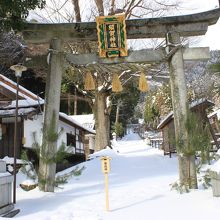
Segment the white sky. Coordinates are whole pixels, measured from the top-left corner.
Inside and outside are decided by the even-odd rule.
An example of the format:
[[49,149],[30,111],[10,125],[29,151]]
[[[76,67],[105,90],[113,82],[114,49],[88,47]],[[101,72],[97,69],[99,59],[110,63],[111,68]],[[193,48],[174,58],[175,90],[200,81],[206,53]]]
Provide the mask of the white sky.
[[[218,7],[219,5],[218,0],[182,0],[183,4],[186,9],[183,13],[188,14],[205,11],[214,9]],[[214,25],[209,27],[207,32],[205,36],[201,37],[202,41],[200,42],[198,46],[209,46],[211,50],[217,49],[220,50],[220,19],[217,24]],[[188,11],[187,9],[188,7]]]
[[[220,18],[219,20],[215,25],[209,26],[207,33],[203,36],[199,36],[195,37],[195,41],[189,41],[190,47],[209,47],[211,51],[212,50],[220,50]],[[182,4],[181,5],[181,10],[180,10],[174,14],[178,15],[191,14],[212,10],[219,7],[219,5],[218,0],[180,0]],[[136,42],[139,40],[135,40],[137,41],[128,41],[128,45],[133,47],[137,49],[137,48],[140,49],[144,46],[148,47],[147,43],[145,43],[145,40],[140,40],[141,43]],[[168,16],[174,16],[173,14],[171,15],[168,14]],[[140,48],[137,47],[141,46],[140,47]]]
[[[180,0],[182,3],[182,10],[180,10],[177,14],[181,15],[182,14],[191,14],[199,12],[201,12],[214,9],[220,6],[219,5],[218,1],[220,0]],[[219,37],[220,33],[220,20],[217,24],[210,26],[205,36],[199,37],[200,38],[200,42],[198,44],[194,45],[189,45],[192,46],[209,46],[211,50],[215,50],[216,49],[220,50],[220,41]],[[80,5],[81,5],[83,9],[81,13],[85,15],[86,14],[87,18],[86,20],[90,20],[91,13],[86,13],[84,12],[88,10],[91,11],[91,8],[94,3],[94,0],[80,0]],[[62,5],[62,1],[58,1],[61,5]],[[32,14],[33,15],[29,17],[31,17],[34,15]]]

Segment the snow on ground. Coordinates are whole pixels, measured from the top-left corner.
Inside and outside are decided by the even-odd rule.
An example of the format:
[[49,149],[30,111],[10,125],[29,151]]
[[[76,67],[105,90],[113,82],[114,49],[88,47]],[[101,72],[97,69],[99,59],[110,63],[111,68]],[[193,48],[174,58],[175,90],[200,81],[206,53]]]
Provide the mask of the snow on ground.
[[[177,159],[164,156],[162,151],[150,147],[135,134],[131,134],[115,144],[114,150],[103,150],[93,155],[91,160],[78,165],[80,167],[85,166],[81,176],[76,176],[71,178],[68,183],[56,189],[56,193],[45,193],[41,192],[37,189],[27,192],[18,187],[17,192],[17,201],[16,208],[20,208],[21,212],[13,219],[32,220],[106,220],[144,220],[148,219],[161,220],[188,220],[200,218],[200,220],[215,219],[219,219],[220,213],[220,198],[213,197],[211,189],[205,190],[201,189],[192,191],[190,193],[182,194],[170,190],[170,184],[176,181],[178,177]],[[104,176],[101,171],[101,167],[100,156],[105,155],[111,156],[111,171],[109,175],[109,192],[110,212],[105,211],[105,199]]]

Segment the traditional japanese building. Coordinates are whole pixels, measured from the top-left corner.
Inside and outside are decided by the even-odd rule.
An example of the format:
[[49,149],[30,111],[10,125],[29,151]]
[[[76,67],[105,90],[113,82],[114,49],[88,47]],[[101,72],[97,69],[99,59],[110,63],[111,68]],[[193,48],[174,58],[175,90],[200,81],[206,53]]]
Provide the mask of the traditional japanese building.
[[[21,86],[19,86],[18,101],[18,118],[17,141],[17,148],[16,150],[17,158],[21,158],[22,150],[26,150],[28,153],[29,159],[36,163],[37,158],[33,150],[33,143],[36,142],[40,145],[41,144],[43,121],[43,110],[44,100]],[[4,76],[0,74],[0,158],[9,157],[13,157],[14,153],[14,126],[15,122],[16,100],[16,92],[17,88],[15,83]],[[86,147],[89,148],[89,144],[86,145],[86,135],[90,134],[94,136],[95,130],[85,127],[74,119],[64,113],[59,112],[59,118],[58,131],[60,131],[57,148],[64,144],[69,155],[68,159],[71,165],[85,160],[86,156]]]
[[[163,142],[162,143],[162,149],[164,150],[164,154],[167,155],[168,154],[171,158],[171,154],[176,152],[175,132],[173,111],[172,113],[172,110],[159,124],[156,128],[162,131]],[[190,109],[193,113],[194,111],[204,123],[209,123],[209,122],[206,111],[208,108],[214,106],[214,103],[206,99],[200,99],[195,101],[190,104]],[[210,125],[210,132],[214,140],[216,140],[216,137],[212,135],[214,135],[214,133],[212,128]]]

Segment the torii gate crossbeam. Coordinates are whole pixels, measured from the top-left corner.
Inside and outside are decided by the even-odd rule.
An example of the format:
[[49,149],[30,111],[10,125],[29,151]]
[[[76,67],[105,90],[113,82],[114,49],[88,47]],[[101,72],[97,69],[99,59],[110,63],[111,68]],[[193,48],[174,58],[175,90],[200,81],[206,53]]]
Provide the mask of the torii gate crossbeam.
[[[220,15],[220,8],[196,14],[178,16],[154,18],[136,19],[126,20],[126,31],[128,39],[155,38],[164,38],[168,32],[178,32],[183,37],[203,35],[206,33],[208,26],[212,25],[216,23]],[[24,28],[22,32],[24,38],[26,42],[37,43],[48,43],[54,37],[63,39],[65,41],[78,41],[87,40],[96,41],[98,40],[97,36],[96,23],[94,22],[83,22],[81,23],[61,23],[57,24],[53,23],[27,23]]]

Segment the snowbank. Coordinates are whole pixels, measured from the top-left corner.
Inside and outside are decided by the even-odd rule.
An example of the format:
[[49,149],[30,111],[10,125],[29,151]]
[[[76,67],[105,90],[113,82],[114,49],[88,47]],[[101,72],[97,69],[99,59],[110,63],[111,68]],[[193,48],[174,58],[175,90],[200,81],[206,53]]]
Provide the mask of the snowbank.
[[210,170],[218,173],[219,175],[220,173],[220,160],[217,160],[214,164],[210,166]]
[[94,159],[95,158],[104,156],[108,156],[112,158],[112,157],[116,157],[117,155],[117,154],[113,149],[107,148],[108,149],[104,149],[100,151],[94,153],[89,156],[90,159]]
[[[69,220],[119,220],[123,219],[130,220],[136,219],[141,220],[151,219],[160,220],[189,220],[199,218],[201,220],[214,219],[218,219],[220,215],[220,211],[219,206],[220,198],[213,198],[211,189],[205,190],[200,187],[199,190],[193,190],[189,193],[181,194],[175,191],[171,191],[171,184],[178,180],[178,161],[176,157],[171,158],[164,156],[162,151],[146,145],[144,141],[139,139],[137,135],[129,135],[117,143],[119,154],[115,150],[105,149],[92,155],[93,159],[77,165],[80,168],[84,166],[85,168],[79,176],[74,176],[68,179],[68,183],[56,188],[55,193],[46,193],[40,192],[37,188],[28,192],[24,191],[19,187],[17,190],[17,202],[16,207],[22,211],[13,219],[17,220],[58,220],[62,219]],[[111,161],[111,168],[109,174],[109,202],[110,212],[105,212],[105,179],[101,169],[100,156],[107,156],[114,157]],[[20,173],[18,177],[22,177]]]

